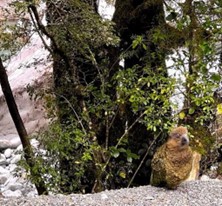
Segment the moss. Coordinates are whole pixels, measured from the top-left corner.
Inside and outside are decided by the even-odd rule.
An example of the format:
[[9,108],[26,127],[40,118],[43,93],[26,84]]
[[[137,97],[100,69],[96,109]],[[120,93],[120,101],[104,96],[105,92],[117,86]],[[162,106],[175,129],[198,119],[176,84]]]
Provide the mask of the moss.
[[213,147],[216,139],[214,135],[211,134],[208,128],[197,124],[194,124],[190,129],[189,127],[189,131],[191,135],[190,141],[191,139],[191,144],[192,148],[198,152],[203,155],[206,155],[209,150]]
[[222,162],[220,162],[218,166],[217,173],[217,175],[220,175],[218,176],[222,175]]

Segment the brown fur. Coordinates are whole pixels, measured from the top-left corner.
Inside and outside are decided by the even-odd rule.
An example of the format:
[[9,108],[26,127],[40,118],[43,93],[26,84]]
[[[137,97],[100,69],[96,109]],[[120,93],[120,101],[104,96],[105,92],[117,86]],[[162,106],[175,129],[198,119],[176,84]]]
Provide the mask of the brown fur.
[[192,166],[192,151],[189,145],[189,140],[187,134],[187,129],[181,126],[172,130],[166,143],[161,146],[154,155],[151,165],[152,167],[152,171],[150,183],[154,186],[165,186],[170,189],[174,189],[182,182],[187,179],[191,170]]

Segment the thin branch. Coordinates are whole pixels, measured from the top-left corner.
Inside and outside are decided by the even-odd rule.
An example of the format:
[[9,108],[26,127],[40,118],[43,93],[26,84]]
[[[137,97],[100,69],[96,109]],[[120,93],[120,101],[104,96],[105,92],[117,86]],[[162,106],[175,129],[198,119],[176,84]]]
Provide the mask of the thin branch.
[[[61,49],[57,44],[56,39],[55,41],[54,36],[49,33],[46,28],[42,23],[39,16],[36,6],[32,4],[29,4],[28,7],[29,12],[33,13],[34,16],[33,20],[35,17],[35,21],[37,25],[39,30],[50,39],[52,43],[54,48],[53,51],[55,53],[62,57],[62,59],[63,59],[65,63],[68,68],[72,68],[71,67],[69,60],[69,59],[65,53]],[[27,3],[30,3],[28,2],[30,1],[26,0]]]
[[155,138],[147,149],[147,150],[144,156],[136,170],[133,176],[130,180],[127,186],[127,188],[129,188],[138,172],[143,164],[151,148],[156,141],[159,136],[161,133],[161,131]]
[[130,126],[127,130],[125,130],[124,134],[121,136],[118,142],[115,147],[116,148],[119,146],[123,139],[128,133],[132,128],[142,117],[143,116],[145,115],[146,111],[144,111]]
[[68,104],[72,110],[76,117],[78,121],[81,126],[84,133],[86,136],[87,133],[83,125],[81,120],[76,112],[74,108],[68,99],[64,96],[57,93],[55,93],[56,95],[64,99]]
[[[129,127],[127,130],[125,130],[124,134],[121,136],[115,147],[115,148],[119,148],[118,147],[122,141],[123,139],[133,127],[142,117],[143,116],[145,115],[145,112],[143,112]],[[110,155],[102,169],[102,172],[104,172],[107,166],[108,165],[111,158],[111,157]]]
[[39,30],[37,25],[34,19],[32,12],[30,8],[28,8],[28,11],[30,15],[31,19],[36,30],[44,45],[47,50],[51,53],[53,53],[52,49],[48,46],[40,32],[40,30]]

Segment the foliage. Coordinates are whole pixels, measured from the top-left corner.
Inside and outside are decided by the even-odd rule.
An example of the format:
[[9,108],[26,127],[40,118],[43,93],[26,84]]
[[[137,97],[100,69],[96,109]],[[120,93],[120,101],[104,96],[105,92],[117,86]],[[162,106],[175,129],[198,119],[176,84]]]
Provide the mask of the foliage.
[[[118,14],[116,25],[112,22],[104,20],[96,13],[89,1],[71,0],[46,1],[48,11],[46,32],[52,43],[50,52],[53,58],[54,86],[51,90],[38,94],[32,88],[28,90],[45,99],[47,111],[52,120],[48,129],[37,136],[40,141],[45,152],[37,151],[37,157],[36,171],[46,174],[44,177],[49,189],[54,192],[96,192],[106,189],[130,186],[137,172],[143,163],[148,171],[150,160],[154,151],[164,138],[169,128],[178,123],[188,126],[191,136],[193,147],[206,156],[211,149],[215,149],[215,138],[212,134],[211,125],[215,118],[216,107],[220,113],[221,106],[215,96],[214,92],[219,86],[221,80],[220,73],[221,62],[218,47],[218,40],[221,35],[219,1],[210,1],[206,3],[193,1],[191,5],[188,0],[181,4],[169,1],[165,2],[166,18],[167,24],[159,20],[154,23],[154,17],[148,17],[152,20],[149,26],[145,25],[143,29],[137,28],[136,19],[140,23],[144,19],[137,16],[140,11],[148,11],[150,4],[153,12],[155,4],[162,4],[162,1],[145,1],[134,10]],[[123,3],[119,0],[117,5],[122,6],[120,11],[125,10],[124,3],[130,9],[134,9],[130,0]],[[22,6],[18,1],[15,5],[18,11],[22,11]],[[174,102],[175,97],[179,97],[180,103]],[[125,61],[123,66],[118,65],[120,60]],[[117,25],[122,21],[123,25]],[[125,28],[126,24],[130,28]],[[119,32],[119,37],[115,34]]]
[[30,21],[27,18],[26,5],[24,2],[18,1],[13,1],[9,6],[9,7],[4,8],[0,8],[2,18],[0,24],[0,41],[1,55],[4,60],[8,59],[13,55],[19,51],[28,42],[31,35],[32,29]]
[[[221,23],[220,15],[218,12],[220,9],[219,1],[209,1],[205,2],[201,1],[191,1],[190,4],[188,0],[182,4],[172,4],[168,2],[167,12],[168,12],[167,20],[171,22],[173,26],[187,34],[184,47],[177,49],[171,59],[173,62],[172,67],[177,78],[176,90],[183,99],[183,107],[179,108],[178,117],[180,123],[187,124],[190,128],[192,143],[193,147],[204,155],[203,159],[207,158],[212,160],[212,151],[217,151],[217,138],[213,133],[216,117],[216,108],[220,108],[220,103],[216,97],[216,90],[220,87],[221,79],[221,68],[220,50],[218,47],[218,38],[221,34],[220,21]],[[204,161],[200,167],[205,168],[210,166],[208,165],[213,163],[213,161]]]

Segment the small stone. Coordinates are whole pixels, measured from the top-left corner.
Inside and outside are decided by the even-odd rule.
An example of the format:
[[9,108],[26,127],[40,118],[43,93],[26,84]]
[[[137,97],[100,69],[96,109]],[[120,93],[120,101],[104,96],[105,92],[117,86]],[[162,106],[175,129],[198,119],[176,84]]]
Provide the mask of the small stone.
[[2,192],[3,196],[6,197],[18,197],[22,196],[22,192],[19,190],[13,191],[9,190],[5,190],[7,191]]
[[12,156],[13,150],[9,148],[5,150],[4,154],[6,158],[10,158]]
[[31,145],[35,148],[38,148],[39,144],[40,144],[39,141],[38,141],[35,139],[31,139],[30,141]]
[[17,190],[21,190],[22,188],[22,184],[18,183],[15,183],[7,186],[7,190],[16,191]]
[[146,199],[149,200],[153,200],[155,198],[152,196],[146,196],[145,200]]
[[200,178],[201,181],[209,181],[210,180],[209,176],[205,175],[202,175]]
[[101,199],[103,200],[108,199],[108,196],[105,194],[101,194]]
[[212,165],[210,168],[211,171],[216,171],[218,168],[218,166],[216,165]]
[[28,197],[34,197],[38,195],[37,192],[38,191],[31,191],[27,194],[25,195]]
[[23,147],[21,143],[17,148],[16,147],[15,153],[21,153],[23,151]]
[[8,180],[7,180],[4,185],[7,189],[9,186],[9,185],[16,184],[16,183],[18,180],[18,178],[13,176],[9,176]]
[[16,170],[17,166],[16,164],[10,164],[9,167],[9,171],[12,172]]
[[6,138],[0,139],[0,149],[4,149],[11,148],[13,149],[17,147],[21,144],[20,138],[16,136],[15,137],[11,137],[7,139]]
[[0,166],[0,174],[6,174],[10,172],[6,169],[4,167]]
[[0,175],[0,185],[5,184],[6,180],[7,182],[8,176],[8,175]]
[[0,165],[6,165],[7,163],[5,155],[1,154],[0,155]]
[[11,164],[15,164],[19,162],[21,159],[21,154],[18,154],[14,156],[10,162]]

